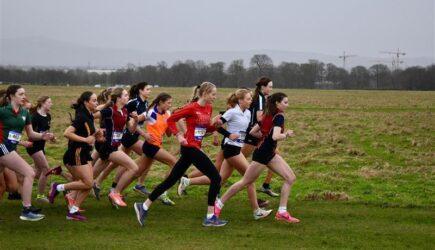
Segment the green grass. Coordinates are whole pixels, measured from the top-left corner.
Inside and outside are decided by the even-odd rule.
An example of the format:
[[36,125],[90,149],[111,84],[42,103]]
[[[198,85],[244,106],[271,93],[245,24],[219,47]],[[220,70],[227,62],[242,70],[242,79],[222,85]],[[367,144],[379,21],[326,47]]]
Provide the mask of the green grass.
[[[239,194],[226,205],[223,216],[231,221],[226,228],[202,228],[201,222],[205,212],[207,187],[193,187],[189,189],[189,196],[182,199],[175,198],[176,207],[168,207],[158,204],[152,209],[145,229],[139,229],[132,208],[131,202],[144,199],[127,191],[129,208],[114,211],[105,199],[97,203],[91,196],[84,204],[89,221],[85,223],[75,223],[64,220],[65,208],[60,198],[55,206],[44,206],[46,220],[35,223],[27,223],[18,220],[20,202],[2,201],[0,205],[0,217],[4,219],[0,224],[0,249],[21,248],[150,248],[164,247],[171,248],[335,248],[433,248],[435,233],[435,149],[435,92],[389,91],[355,91],[283,90],[289,97],[290,105],[286,113],[286,127],[293,129],[297,136],[280,144],[279,149],[297,175],[289,206],[293,214],[302,220],[301,225],[284,225],[269,218],[264,221],[253,221],[245,191]],[[47,155],[52,165],[59,164],[66,147],[66,141],[61,135],[68,123],[69,105],[82,91],[95,88],[75,87],[59,87],[25,86],[29,96],[33,101],[42,93],[49,93],[55,104],[52,114],[53,131],[58,135],[59,144],[47,146]],[[189,98],[190,88],[161,88],[154,90],[153,96],[164,90],[174,95],[175,106],[179,106]],[[147,185],[150,189],[159,182],[167,168],[161,164],[154,164]],[[224,108],[229,89],[218,89],[219,97],[214,106],[215,113]],[[204,151],[212,157],[219,151],[207,138],[204,144]],[[169,137],[163,145],[172,152],[179,146]],[[271,185],[278,190],[282,181],[276,177]],[[223,190],[240,178],[236,173]],[[279,200],[269,198],[275,211]],[[110,184],[110,178],[103,184],[106,191]],[[258,187],[264,178],[264,173],[257,182]],[[18,150],[29,160],[24,150]],[[173,189],[170,196],[175,196]]]

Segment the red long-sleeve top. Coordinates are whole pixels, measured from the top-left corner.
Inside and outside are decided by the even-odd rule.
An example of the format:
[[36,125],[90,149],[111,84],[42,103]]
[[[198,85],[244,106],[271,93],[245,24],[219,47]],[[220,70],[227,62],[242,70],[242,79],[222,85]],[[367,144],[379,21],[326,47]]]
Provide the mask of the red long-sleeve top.
[[185,118],[187,127],[187,131],[184,135],[187,141],[187,147],[194,147],[200,149],[202,142],[203,138],[207,132],[212,132],[217,129],[211,125],[212,106],[209,103],[204,106],[199,105],[197,102],[193,102],[186,105],[180,109],[175,111],[167,120],[168,128],[171,133],[175,135],[179,132],[177,128],[176,123],[179,119]]

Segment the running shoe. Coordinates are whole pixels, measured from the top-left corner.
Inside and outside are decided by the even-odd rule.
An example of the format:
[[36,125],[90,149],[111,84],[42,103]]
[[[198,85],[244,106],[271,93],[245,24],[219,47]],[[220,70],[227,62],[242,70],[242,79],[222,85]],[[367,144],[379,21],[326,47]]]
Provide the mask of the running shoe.
[[49,201],[47,197],[43,194],[38,194],[36,198],[36,201],[40,203],[49,203]]
[[290,223],[299,223],[300,221],[299,219],[292,217],[287,211],[285,212],[277,212],[275,216],[275,219],[280,221],[284,221]]
[[180,180],[179,186],[178,187],[177,192],[179,196],[185,195],[186,193],[187,186],[189,186],[189,179],[185,177],[182,177]]
[[50,189],[49,196],[48,198],[50,203],[53,204],[55,199],[55,197],[60,193],[57,191],[57,187],[59,184],[55,182],[53,184],[52,182]]
[[281,196],[279,194],[274,192],[271,188],[267,188],[261,187],[258,191],[266,194],[272,197],[277,197]]
[[266,210],[259,208],[253,215],[255,220],[258,220],[266,217],[270,215],[273,210]]
[[229,222],[225,220],[221,220],[215,215],[213,215],[210,219],[204,218],[202,225],[206,227],[219,227],[224,226]]
[[100,200],[100,196],[101,188],[99,187],[94,183],[92,189],[93,189],[93,193],[96,199],[97,200],[99,201]]
[[134,207],[137,219],[137,220],[141,226],[144,226],[144,222],[147,216],[148,211],[143,208],[143,203],[136,202],[135,204],[134,202]]
[[61,166],[57,166],[57,167],[49,169],[45,175],[46,177],[50,175],[60,175],[62,172],[62,168]]
[[86,217],[80,214],[80,212],[70,213],[69,211],[66,216],[67,221],[68,220],[79,221],[86,221],[87,219]]
[[174,203],[168,196],[166,192],[164,193],[161,195],[160,195],[159,199],[161,200],[164,205],[173,206],[175,205],[175,201]]
[[257,199],[257,202],[260,208],[263,208],[268,207],[269,203],[269,201],[267,200]]
[[119,207],[126,207],[127,205],[124,201],[122,197],[119,193],[114,192],[110,192],[108,196],[109,196],[109,200],[113,203],[117,205]]
[[42,210],[43,209],[37,208],[35,207],[31,205],[32,206],[25,208],[28,210],[34,213],[35,213],[39,214]]
[[38,221],[44,219],[45,216],[44,215],[37,212],[32,212],[30,208],[24,208],[21,214],[20,219],[26,221]]
[[151,192],[148,190],[147,190],[145,186],[141,185],[137,184],[139,185],[135,185],[133,188],[133,190],[143,196],[147,196],[150,195]]

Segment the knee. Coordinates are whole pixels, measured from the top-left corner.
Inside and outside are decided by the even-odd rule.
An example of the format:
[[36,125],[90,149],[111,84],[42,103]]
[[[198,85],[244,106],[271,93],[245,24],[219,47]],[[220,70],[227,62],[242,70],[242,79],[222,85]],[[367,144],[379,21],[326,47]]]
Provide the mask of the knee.
[[84,178],[86,179],[82,180],[84,184],[86,189],[91,189],[93,185],[93,181],[92,178]]
[[219,185],[221,185],[222,181],[222,179],[220,175],[218,174],[214,176],[211,180],[212,183]]
[[33,179],[34,179],[36,175],[35,171],[31,168],[29,168],[26,174],[26,177]]
[[294,184],[295,180],[296,182],[296,176],[293,174],[289,174],[285,176],[285,180],[287,184],[291,185]]

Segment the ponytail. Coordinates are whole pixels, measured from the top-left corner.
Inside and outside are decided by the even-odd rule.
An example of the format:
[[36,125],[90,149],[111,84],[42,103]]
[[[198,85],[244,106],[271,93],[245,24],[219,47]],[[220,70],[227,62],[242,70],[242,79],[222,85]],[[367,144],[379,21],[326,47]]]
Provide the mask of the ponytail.
[[158,105],[161,102],[165,102],[173,97],[167,93],[163,92],[161,93],[153,100],[149,106],[147,111]]
[[35,114],[40,107],[41,109],[41,107],[45,102],[46,101],[51,97],[48,96],[42,96],[38,98],[36,104],[32,106],[29,110],[29,111],[31,114]]
[[139,90],[143,90],[147,85],[152,86],[149,83],[145,82],[140,82],[134,85],[130,88],[129,93],[130,99],[133,99],[138,97],[139,95]]
[[256,85],[255,92],[254,90],[253,103],[254,103],[258,101],[262,86],[267,86],[271,79],[270,79],[266,77],[262,77],[257,81]]
[[22,86],[20,85],[11,85],[5,90],[0,90],[0,107],[6,106],[10,101],[10,97],[11,95],[15,95],[18,90],[22,88]]

